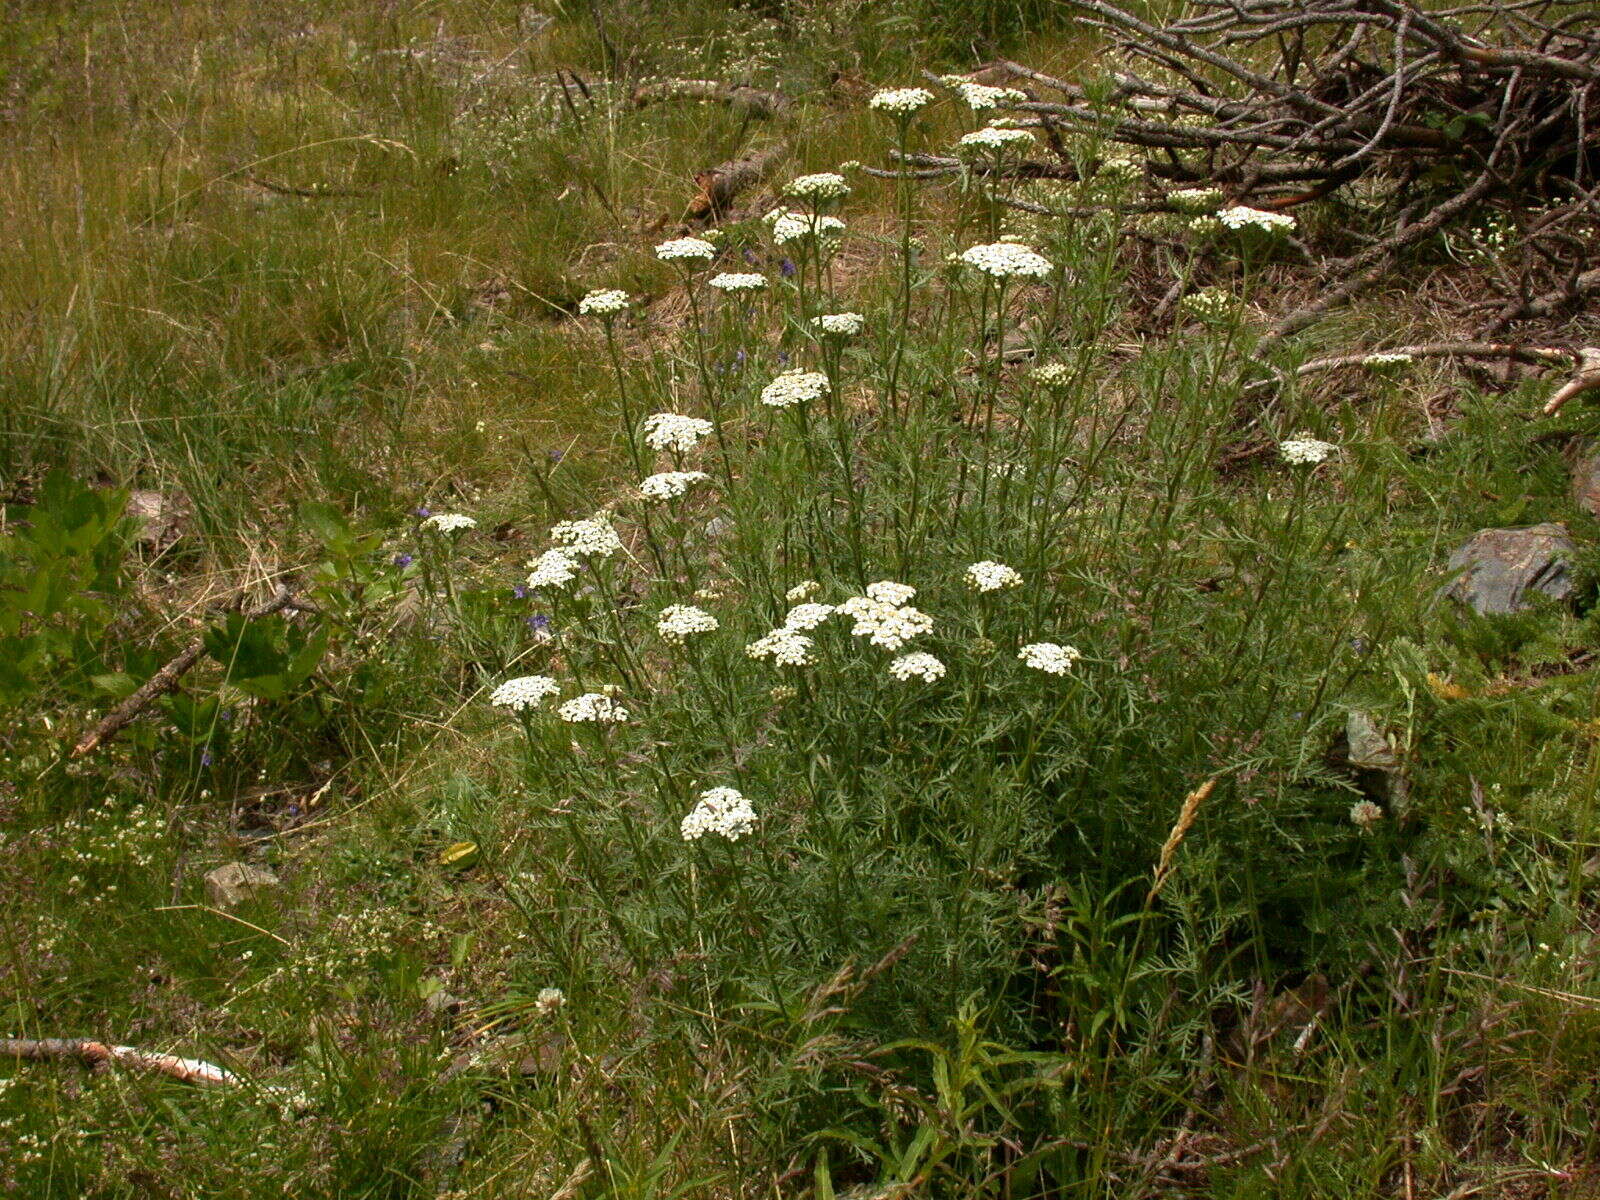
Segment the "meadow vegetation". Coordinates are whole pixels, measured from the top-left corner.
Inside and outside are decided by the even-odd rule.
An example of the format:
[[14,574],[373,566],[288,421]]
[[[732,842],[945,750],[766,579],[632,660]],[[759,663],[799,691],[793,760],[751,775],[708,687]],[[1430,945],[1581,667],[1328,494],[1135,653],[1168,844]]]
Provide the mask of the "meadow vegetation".
[[[1569,479],[1597,430],[1591,394],[1542,419],[1549,374],[1407,355],[1297,376],[1307,358],[1452,338],[1521,211],[1475,210],[1408,251],[1401,273],[1309,331],[1254,357],[1271,317],[1307,297],[1306,246],[1342,238],[1353,210],[1316,197],[1276,219],[1194,222],[1143,161],[1090,132],[1051,147],[1071,181],[1007,172],[1041,144],[954,75],[1001,55],[1092,88],[1109,69],[1104,43],[1053,5],[980,3],[146,4],[10,5],[0,37],[0,706],[0,1038],[90,1038],[219,1064],[221,1086],[61,1058],[0,1057],[0,1194],[24,1197],[1327,1197],[1600,1196],[1600,988],[1597,520]],[[1479,529],[1554,522],[1570,530],[1569,592],[1496,617],[1449,600],[1449,553]],[[712,221],[686,220],[696,172],[766,149],[776,165]],[[740,104],[634,103],[635,88],[656,79],[716,79],[788,98],[765,117]],[[198,638],[194,669],[90,753],[79,739]],[[1593,305],[1546,316],[1529,340],[1587,347],[1600,331]],[[900,171],[984,128],[956,172]],[[229,862],[272,872],[241,897],[206,882]]]

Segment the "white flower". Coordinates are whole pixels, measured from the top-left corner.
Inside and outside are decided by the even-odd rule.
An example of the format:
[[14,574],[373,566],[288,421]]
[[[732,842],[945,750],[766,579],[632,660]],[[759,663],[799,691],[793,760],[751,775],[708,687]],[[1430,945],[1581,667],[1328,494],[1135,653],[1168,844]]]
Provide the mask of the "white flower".
[[782,210],[772,222],[772,233],[775,243],[782,245],[812,237],[825,241],[842,235],[846,227],[844,222],[837,217],[807,213]]
[[1142,178],[1145,171],[1144,161],[1127,151],[1116,151],[1106,155],[1099,163],[1095,177],[1113,183],[1133,183]]
[[1019,651],[1018,656],[1028,667],[1055,675],[1066,675],[1082,654],[1075,647],[1049,642],[1026,644]]
[[832,605],[810,602],[802,602],[789,609],[782,626],[787,629],[806,631],[812,630],[823,623],[835,611]]
[[757,273],[730,273],[724,272],[713,276],[707,282],[710,287],[727,292],[752,292],[764,289],[768,282],[765,276]]
[[1204,213],[1214,211],[1224,198],[1224,194],[1221,189],[1212,187],[1196,187],[1176,190],[1166,196],[1167,201],[1180,211],[1190,213]]
[[508,680],[499,685],[490,695],[489,702],[494,706],[507,708],[518,712],[539,706],[543,700],[559,693],[560,687],[554,679],[541,675],[532,675]]
[[1203,320],[1210,320],[1220,318],[1230,313],[1236,305],[1234,295],[1221,287],[1212,286],[1197,290],[1182,297],[1178,304],[1181,309]]
[[610,697],[601,693],[587,693],[561,704],[557,713],[564,722],[576,723],[617,724],[629,721],[629,712]]
[[1022,576],[1013,568],[991,560],[983,560],[970,565],[964,574],[964,581],[966,585],[980,592],[992,592],[1019,587],[1023,582]]
[[566,1000],[565,994],[561,989],[553,987],[545,987],[538,993],[535,1004],[536,1012],[541,1016],[551,1016],[564,1005]]
[[670,471],[651,475],[640,482],[639,491],[642,498],[652,502],[661,502],[681,498],[695,485],[710,482],[710,476],[700,471]]
[[918,87],[909,88],[879,90],[869,101],[869,107],[877,111],[885,112],[897,117],[909,117],[934,100],[933,94],[926,89]]
[[652,449],[688,452],[713,431],[712,422],[706,419],[670,413],[656,413],[644,419],[645,442]]
[[709,261],[716,256],[716,247],[710,242],[700,238],[684,237],[667,241],[656,246],[655,251],[658,258],[663,261]]
[[1029,375],[1043,386],[1051,388],[1063,387],[1070,383],[1073,375],[1072,369],[1062,362],[1047,362],[1032,369]]
[[749,657],[759,660],[770,659],[778,666],[804,666],[814,661],[812,652],[813,640],[797,630],[785,627],[781,627],[771,631],[756,641],[747,645],[746,652]]
[[849,194],[851,190],[842,175],[830,172],[825,172],[800,176],[791,181],[784,189],[786,195],[815,202],[841,199]]
[[796,604],[810,599],[821,591],[821,584],[814,580],[806,580],[789,588],[785,595],[786,600],[792,604]]
[[1369,800],[1361,800],[1352,805],[1349,811],[1349,820],[1364,831],[1368,830],[1384,816],[1383,809],[1375,803]]
[[441,513],[431,515],[423,520],[421,527],[445,534],[475,529],[477,525],[476,519],[466,515],[451,513]]
[[627,292],[617,289],[597,289],[589,292],[579,303],[579,314],[587,315],[612,316],[629,308],[630,300]]
[[917,678],[927,683],[933,683],[945,675],[946,667],[940,660],[930,654],[917,652],[895,659],[888,668],[891,675],[902,682]]
[[1403,352],[1376,352],[1366,355],[1361,361],[1363,366],[1376,369],[1384,367],[1408,364],[1414,361],[1414,355]]
[[984,85],[964,80],[956,80],[952,83],[958,90],[968,107],[974,111],[983,111],[999,107],[1002,103],[1009,104],[1026,102],[1027,96],[1021,91],[1014,88],[1001,88]]
[[777,376],[762,390],[760,397],[761,403],[772,407],[787,408],[802,403],[817,400],[828,392],[830,387],[827,375],[817,372],[808,372],[802,369],[793,369]]
[[754,831],[757,815],[749,802],[738,790],[727,787],[716,787],[701,793],[696,806],[681,822],[680,830],[684,841],[694,841],[709,833],[718,834],[732,842]]
[[995,278],[1043,278],[1053,270],[1053,265],[1046,259],[1028,247],[1012,243],[996,243],[975,246],[961,253],[961,262]]
[[881,604],[896,606],[904,604],[916,596],[917,589],[909,585],[887,580],[883,580],[868,585],[865,590],[866,597]]
[[670,605],[660,613],[657,626],[658,633],[665,641],[681,646],[690,635],[714,632],[720,626],[716,618],[704,610],[693,605]]
[[959,139],[958,148],[969,150],[984,150],[998,153],[1014,147],[1031,146],[1035,141],[1034,135],[1028,130],[996,127],[990,126],[964,135]]
[[1251,228],[1274,234],[1293,230],[1297,223],[1295,217],[1289,214],[1261,210],[1246,206],[1240,205],[1218,211],[1216,216],[1223,226],[1236,230]]
[[620,539],[607,519],[600,514],[593,518],[560,522],[550,530],[550,537],[575,555],[602,558],[609,557],[623,549]]
[[832,336],[845,337],[858,336],[865,328],[865,318],[861,313],[845,312],[834,314],[826,314],[812,318],[812,324],[823,334]]
[[932,630],[932,618],[914,607],[895,605],[865,595],[850,598],[838,606],[837,611],[851,617],[855,623],[851,631],[853,636],[867,637],[872,644],[888,650],[899,650],[909,641]]
[[1331,443],[1302,435],[1279,443],[1279,451],[1285,462],[1292,465],[1316,465],[1326,460],[1337,451],[1337,447]]
[[531,564],[532,569],[527,579],[527,586],[531,588],[562,588],[577,576],[579,563],[561,550],[552,549],[543,553]]

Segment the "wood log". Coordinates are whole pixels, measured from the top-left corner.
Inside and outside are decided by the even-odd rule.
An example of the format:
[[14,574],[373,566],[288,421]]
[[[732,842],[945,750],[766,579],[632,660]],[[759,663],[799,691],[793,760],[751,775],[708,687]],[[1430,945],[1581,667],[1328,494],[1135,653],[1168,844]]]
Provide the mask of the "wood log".
[[690,219],[708,221],[717,219],[724,215],[740,193],[759,183],[767,173],[787,152],[783,145],[775,145],[723,163],[694,175],[699,193],[690,204],[687,215]]

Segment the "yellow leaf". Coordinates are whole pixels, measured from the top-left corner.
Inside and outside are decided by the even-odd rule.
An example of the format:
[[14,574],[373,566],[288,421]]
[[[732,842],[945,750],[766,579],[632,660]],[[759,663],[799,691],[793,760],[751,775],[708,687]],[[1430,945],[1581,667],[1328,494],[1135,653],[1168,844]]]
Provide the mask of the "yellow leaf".
[[438,862],[444,866],[454,866],[467,865],[476,857],[479,848],[475,842],[465,841],[453,844],[442,851],[438,857]]
[[1436,697],[1446,700],[1463,700],[1471,697],[1473,693],[1469,690],[1453,682],[1449,678],[1429,671],[1426,678],[1427,685]]

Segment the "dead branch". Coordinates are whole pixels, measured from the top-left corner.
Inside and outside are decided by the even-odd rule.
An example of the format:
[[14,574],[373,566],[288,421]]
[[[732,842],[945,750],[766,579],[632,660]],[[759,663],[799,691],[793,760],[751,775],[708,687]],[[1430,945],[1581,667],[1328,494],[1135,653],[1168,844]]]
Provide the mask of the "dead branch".
[[1544,406],[1543,413],[1547,416],[1555,414],[1571,399],[1583,392],[1600,389],[1600,349],[1586,348],[1580,352],[1578,369],[1575,374]]
[[34,1061],[77,1059],[91,1066],[114,1064],[164,1074],[176,1079],[201,1086],[231,1086],[239,1084],[239,1078],[227,1070],[206,1061],[144,1051],[129,1046],[115,1045],[85,1038],[51,1038],[47,1039],[0,1039],[0,1057]]
[[770,169],[787,153],[786,146],[775,145],[695,174],[695,180],[700,192],[690,204],[687,215],[689,219],[707,221],[718,219],[727,212],[735,198],[742,192],[759,183]]
[[1433,342],[1318,358],[1302,364],[1294,373],[1299,377],[1344,367],[1368,365],[1373,355],[1403,355],[1409,358],[1464,358],[1507,359],[1539,365],[1571,364],[1576,356],[1570,351],[1560,348],[1489,342]]
[[781,114],[789,107],[789,99],[780,93],[736,84],[726,84],[715,80],[669,79],[641,85],[632,93],[631,102],[634,108],[641,109],[654,104],[673,102],[696,102],[725,104],[739,114],[758,119],[768,119]]

